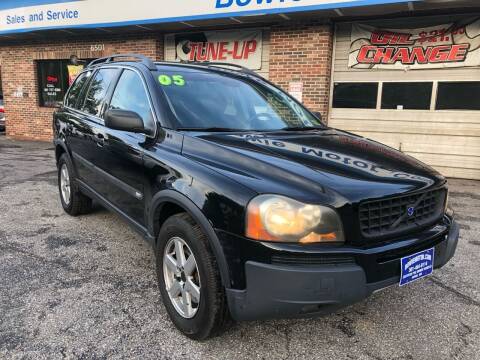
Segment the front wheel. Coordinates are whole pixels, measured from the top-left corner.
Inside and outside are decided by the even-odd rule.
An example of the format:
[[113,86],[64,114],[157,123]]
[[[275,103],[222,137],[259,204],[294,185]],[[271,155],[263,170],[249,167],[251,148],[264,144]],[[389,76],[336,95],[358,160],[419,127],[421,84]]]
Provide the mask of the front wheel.
[[157,249],[157,274],[159,286],[166,309],[172,321],[179,330],[190,338],[197,340],[203,340],[218,334],[226,327],[230,319],[224,289],[222,285],[216,261],[206,237],[198,224],[186,213],[181,213],[173,216],[166,220],[160,231]]

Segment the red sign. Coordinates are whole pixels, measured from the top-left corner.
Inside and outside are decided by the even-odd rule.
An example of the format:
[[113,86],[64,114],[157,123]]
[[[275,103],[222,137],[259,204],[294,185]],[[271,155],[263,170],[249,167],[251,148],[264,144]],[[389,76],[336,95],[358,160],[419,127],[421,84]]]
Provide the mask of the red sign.
[[48,75],[46,80],[47,80],[48,83],[57,83],[58,81],[58,77],[52,75]]
[[241,31],[215,31],[186,34],[179,34],[175,35],[175,44],[176,54],[175,59],[178,61],[191,61],[228,62],[240,65],[255,70],[260,70],[262,63],[262,30],[243,30]]
[[403,30],[378,29],[365,25],[353,24],[352,29],[351,50],[349,58],[349,67],[358,68],[374,68],[395,69],[476,66],[480,66],[480,19],[467,25],[450,24],[427,28]]
[[229,48],[229,42],[224,41],[218,42],[191,42],[190,45],[189,61],[227,61],[229,57],[236,60],[240,60],[242,59],[246,60],[253,54],[254,54],[257,47],[257,40],[237,41],[232,42],[232,46]]

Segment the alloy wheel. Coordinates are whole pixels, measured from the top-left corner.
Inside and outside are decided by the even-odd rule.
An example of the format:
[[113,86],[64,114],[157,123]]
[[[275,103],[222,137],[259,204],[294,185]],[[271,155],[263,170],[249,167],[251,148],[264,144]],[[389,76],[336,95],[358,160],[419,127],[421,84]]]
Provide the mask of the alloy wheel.
[[68,205],[70,204],[71,192],[71,187],[69,173],[66,164],[63,164],[60,171],[60,186],[62,198],[65,204]]
[[196,260],[190,248],[182,238],[178,237],[172,237],[168,242],[165,248],[163,259],[163,270],[166,289],[171,302],[178,313],[185,318],[193,318],[198,310],[200,302],[200,294],[201,288],[200,277]]

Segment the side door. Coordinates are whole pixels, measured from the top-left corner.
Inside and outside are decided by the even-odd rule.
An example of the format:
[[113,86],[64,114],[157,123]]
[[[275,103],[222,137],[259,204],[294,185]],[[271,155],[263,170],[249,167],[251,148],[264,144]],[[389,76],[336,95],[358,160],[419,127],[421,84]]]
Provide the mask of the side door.
[[[85,92],[92,74],[94,72],[88,70],[80,73],[70,88],[65,98],[64,105],[61,110],[62,111],[57,112],[57,117],[61,116],[61,123],[62,129],[60,129],[65,136],[65,141],[72,155],[80,145],[83,135],[77,130],[81,127],[80,120],[81,115],[79,108],[83,105]],[[72,158],[73,165],[75,169],[77,177],[81,177],[80,170],[77,166],[76,161]]]
[[100,68],[92,75],[76,112],[74,118],[73,126],[71,130],[72,134],[70,144],[72,152],[72,156],[79,180],[103,197],[107,194],[108,188],[100,170],[104,161],[105,155],[103,150],[105,139],[105,129],[102,116],[106,105],[106,101],[113,90],[113,86],[118,78],[121,68]]
[[138,224],[145,227],[146,223],[145,214],[145,198],[144,194],[146,179],[143,164],[143,156],[145,144],[156,135],[156,121],[147,85],[140,71],[133,68],[124,68],[121,74],[106,109],[128,110],[137,113],[143,120],[146,134],[142,134],[106,128],[105,141],[103,150],[104,156],[104,168],[109,184],[108,200]]

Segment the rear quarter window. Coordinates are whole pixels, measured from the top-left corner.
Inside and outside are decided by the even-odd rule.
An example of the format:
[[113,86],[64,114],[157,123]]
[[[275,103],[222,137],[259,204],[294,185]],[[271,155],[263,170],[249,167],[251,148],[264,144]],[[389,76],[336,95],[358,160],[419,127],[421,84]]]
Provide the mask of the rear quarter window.
[[89,87],[86,93],[85,99],[82,110],[83,111],[92,115],[96,116],[100,116],[102,111],[102,107],[104,103],[107,92],[112,82],[115,78],[118,73],[118,69],[108,68],[102,68],[97,71],[92,79],[89,83]]
[[65,102],[65,105],[69,107],[76,108],[79,103],[79,97],[81,96],[82,90],[87,82],[91,75],[91,71],[88,71],[81,73],[74,82],[70,88],[67,94]]

